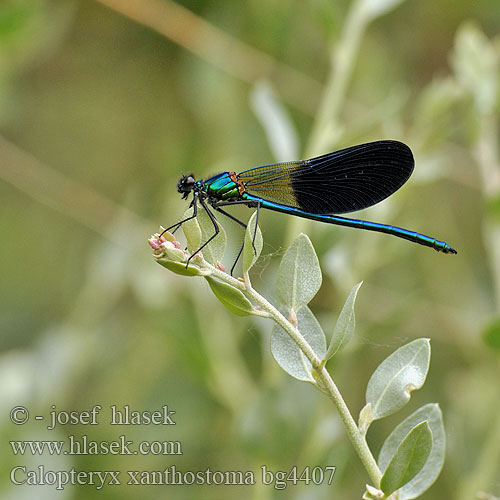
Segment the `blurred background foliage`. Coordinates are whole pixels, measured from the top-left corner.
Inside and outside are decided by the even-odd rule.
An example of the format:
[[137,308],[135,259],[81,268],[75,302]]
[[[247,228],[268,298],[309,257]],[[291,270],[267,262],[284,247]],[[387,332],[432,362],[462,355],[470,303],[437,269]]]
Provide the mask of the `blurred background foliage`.
[[[500,496],[500,341],[500,200],[499,121],[500,11],[497,0],[398,1],[394,0],[251,0],[246,2],[142,0],[5,0],[0,3],[0,66],[1,314],[2,494],[4,498],[35,498],[33,488],[11,486],[7,474],[18,462],[33,468],[42,463],[51,469],[114,470],[161,470],[174,463],[180,470],[255,470],[264,464],[276,470],[319,465],[337,465],[334,485],[289,487],[282,494],[267,486],[109,487],[97,492],[92,486],[67,488],[56,498],[204,498],[359,498],[368,479],[330,403],[316,391],[282,373],[269,354],[270,322],[234,317],[214,298],[204,280],[172,275],[154,263],[146,240],[151,233],[178,220],[186,208],[174,188],[181,173],[194,173],[199,178],[224,170],[237,170],[285,159],[302,158],[365,141],[389,138],[405,141],[415,150],[416,170],[410,182],[388,201],[361,214],[366,219],[395,224],[443,239],[459,250],[454,258],[388,236],[295,220],[276,213],[261,214],[265,256],[254,271],[254,287],[272,299],[277,266],[286,244],[300,231],[308,232],[320,257],[325,283],[311,306],[329,333],[351,286],[364,279],[358,298],[356,341],[328,365],[354,414],[362,407],[368,376],[389,353],[415,337],[431,337],[433,354],[428,382],[402,412],[373,426],[367,439],[376,451],[394,426],[424,402],[438,402],[443,410],[447,435],[447,459],[441,477],[423,498],[471,499],[481,492]],[[88,434],[91,439],[115,439],[124,432],[130,440],[181,440],[183,457],[74,456],[14,457],[6,443],[10,439],[65,439],[68,434]],[[34,415],[57,409],[77,410],[126,404],[143,411],[167,405],[176,412],[176,427],[135,426],[124,430],[107,425],[105,412],[98,427],[69,426],[48,432],[38,422],[15,428],[7,418],[10,407],[24,403]],[[226,257],[229,266],[243,234],[223,220],[233,245]],[[54,487],[38,487],[36,498],[55,498]],[[233,212],[247,218],[248,208]]]

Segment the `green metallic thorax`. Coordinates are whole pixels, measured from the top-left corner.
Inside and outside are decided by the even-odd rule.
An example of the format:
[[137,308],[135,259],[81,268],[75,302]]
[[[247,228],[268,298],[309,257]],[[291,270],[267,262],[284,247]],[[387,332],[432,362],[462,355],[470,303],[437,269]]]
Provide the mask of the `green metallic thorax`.
[[238,184],[233,180],[232,181],[230,172],[226,172],[210,178],[204,181],[204,190],[211,198],[215,198],[219,200],[234,200],[240,198],[239,188]]

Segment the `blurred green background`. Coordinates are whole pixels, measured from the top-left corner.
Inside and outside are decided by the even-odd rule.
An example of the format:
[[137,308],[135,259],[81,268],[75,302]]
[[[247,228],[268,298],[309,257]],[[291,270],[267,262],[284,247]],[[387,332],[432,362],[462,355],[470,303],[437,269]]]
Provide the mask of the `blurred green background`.
[[[405,141],[414,151],[417,169],[408,184],[390,199],[358,216],[411,229],[445,240],[459,251],[458,256],[446,256],[390,236],[295,220],[276,213],[261,213],[260,223],[264,236],[264,256],[252,274],[255,288],[273,300],[276,269],[286,244],[300,231],[307,232],[316,248],[324,274],[323,286],[311,306],[329,335],[350,287],[364,279],[358,298],[355,340],[327,365],[355,416],[363,405],[367,380],[380,362],[399,346],[417,337],[431,337],[433,353],[428,381],[401,412],[372,426],[367,439],[375,453],[396,424],[423,404],[436,401],[442,407],[447,435],[447,457],[441,477],[423,498],[479,499],[478,492],[500,496],[500,340],[500,130],[500,10],[497,1],[294,0],[206,1],[101,0],[95,1],[5,0],[0,3],[0,221],[2,243],[0,247],[2,498],[136,498],[175,499],[360,498],[368,478],[330,402],[312,387],[289,378],[271,358],[269,346],[270,322],[233,317],[216,299],[203,279],[178,277],[155,264],[147,240],[150,234],[179,220],[186,207],[175,189],[180,173],[194,173],[199,178],[225,170],[236,170],[287,159],[298,159],[366,141],[387,138]],[[57,493],[53,487],[12,486],[8,475],[15,464],[34,469],[41,464],[52,470],[161,470],[173,464],[180,470],[280,470],[336,464],[333,486],[290,486],[280,493],[269,486],[109,486],[98,492],[94,486],[74,486]],[[90,439],[181,440],[183,456],[14,456],[7,442],[13,439],[61,440],[86,433]],[[25,405],[32,415],[47,415],[53,404],[60,410],[87,410],[97,403],[104,407],[98,427],[62,426],[49,432],[40,421],[17,427],[8,418],[14,405]],[[152,411],[167,403],[178,425],[117,428],[107,424],[111,404]],[[231,241],[226,266],[233,260],[243,233],[222,219]],[[243,207],[232,212],[245,219],[251,212]]]

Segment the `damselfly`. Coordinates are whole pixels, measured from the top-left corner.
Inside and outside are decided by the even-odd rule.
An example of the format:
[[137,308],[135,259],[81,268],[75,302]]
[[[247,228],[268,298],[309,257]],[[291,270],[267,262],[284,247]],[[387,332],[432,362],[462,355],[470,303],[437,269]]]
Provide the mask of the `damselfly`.
[[[172,229],[176,230],[186,221],[197,216],[198,202],[208,214],[214,226],[214,234],[191,255],[189,260],[213,240],[220,231],[210,207],[246,228],[246,224],[221,208],[236,205],[245,205],[259,210],[264,208],[317,221],[390,234],[434,249],[447,254],[457,254],[456,250],[445,242],[416,232],[390,225],[342,217],[337,215],[363,209],[378,203],[398,190],[408,179],[413,171],[414,161],[410,148],[399,141],[384,140],[354,146],[308,160],[287,162],[256,167],[240,172],[224,172],[204,180],[195,180],[193,175],[182,175],[177,187],[185,200],[192,191],[193,215],[169,227],[165,231]],[[231,272],[241,254],[241,248]]]

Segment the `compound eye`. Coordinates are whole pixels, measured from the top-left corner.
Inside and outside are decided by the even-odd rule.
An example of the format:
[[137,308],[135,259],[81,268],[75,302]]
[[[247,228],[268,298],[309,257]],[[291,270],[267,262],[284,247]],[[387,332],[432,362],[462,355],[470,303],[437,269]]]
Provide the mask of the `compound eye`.
[[195,178],[191,175],[187,176],[183,176],[180,180],[177,187],[178,187],[178,192],[181,193],[188,193],[193,189],[195,182]]

